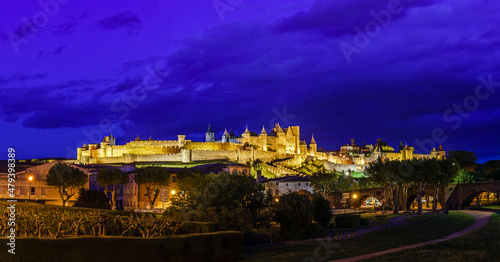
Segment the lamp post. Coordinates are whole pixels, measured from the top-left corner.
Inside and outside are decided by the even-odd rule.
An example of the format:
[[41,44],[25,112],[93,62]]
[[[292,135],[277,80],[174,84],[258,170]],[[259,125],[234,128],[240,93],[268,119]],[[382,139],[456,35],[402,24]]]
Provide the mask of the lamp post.
[[27,202],[31,202],[30,197],[31,199],[31,183],[33,179],[33,176],[29,176],[28,178],[29,182],[29,191],[28,193],[29,197],[29,201]]

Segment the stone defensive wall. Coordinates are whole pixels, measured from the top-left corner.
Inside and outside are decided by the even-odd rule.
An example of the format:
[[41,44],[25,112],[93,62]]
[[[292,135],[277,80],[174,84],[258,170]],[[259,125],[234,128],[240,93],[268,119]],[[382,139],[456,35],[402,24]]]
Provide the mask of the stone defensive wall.
[[91,158],[84,156],[82,156],[81,162],[87,164],[118,163],[146,162],[164,161],[167,162],[180,162],[182,159],[182,155],[179,153],[172,154],[144,154],[140,155],[130,154],[114,157]]
[[189,142],[182,148],[184,149],[199,150],[238,150],[241,146],[241,144],[232,143],[212,142]]
[[337,164],[327,161],[323,161],[324,164],[326,169],[329,171],[335,171],[340,172],[344,171],[345,172],[349,170],[352,171],[363,171],[366,167],[366,165],[345,164]]

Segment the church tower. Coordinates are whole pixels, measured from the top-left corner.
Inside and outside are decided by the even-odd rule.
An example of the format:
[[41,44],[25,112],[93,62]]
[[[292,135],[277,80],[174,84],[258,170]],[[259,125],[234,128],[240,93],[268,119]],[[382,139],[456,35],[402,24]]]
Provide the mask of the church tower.
[[215,140],[215,134],[211,128],[209,123],[208,130],[207,130],[205,135],[206,141],[207,142],[214,142]]

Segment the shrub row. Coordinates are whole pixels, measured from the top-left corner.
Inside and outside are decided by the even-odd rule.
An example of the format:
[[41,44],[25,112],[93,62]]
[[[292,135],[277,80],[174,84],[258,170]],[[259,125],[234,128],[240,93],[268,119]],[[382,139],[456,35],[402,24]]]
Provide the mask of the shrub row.
[[56,239],[16,238],[16,255],[7,252],[7,244],[0,248],[0,261],[71,261],[75,262],[86,261],[116,261],[120,262],[135,261],[232,261],[238,261],[243,243],[243,233],[232,231],[198,234],[192,234],[158,238],[99,237],[85,237]]

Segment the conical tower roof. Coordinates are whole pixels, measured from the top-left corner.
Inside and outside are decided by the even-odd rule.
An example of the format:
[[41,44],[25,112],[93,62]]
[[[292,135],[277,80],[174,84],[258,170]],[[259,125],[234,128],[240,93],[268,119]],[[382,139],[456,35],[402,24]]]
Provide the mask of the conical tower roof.
[[430,151],[433,152],[437,152],[437,151],[435,147]]
[[276,133],[286,133],[284,131],[279,124],[278,122],[275,127],[276,131]]
[[260,135],[267,135],[267,133],[264,126],[263,125]]
[[237,137],[236,136],[232,129],[231,129],[229,134],[231,138]]
[[141,141],[140,137],[139,136],[138,134],[135,140],[136,141]]
[[214,133],[214,132],[211,128],[210,123],[209,125],[206,133]]
[[228,134],[227,129],[225,129],[223,136],[229,137],[229,132]]
[[312,138],[310,144],[316,144],[316,142],[314,138],[314,135],[312,135]]
[[445,151],[440,143],[438,150],[439,151]]
[[248,126],[246,126],[246,128],[243,134],[248,135],[250,135],[250,133],[248,129]]

